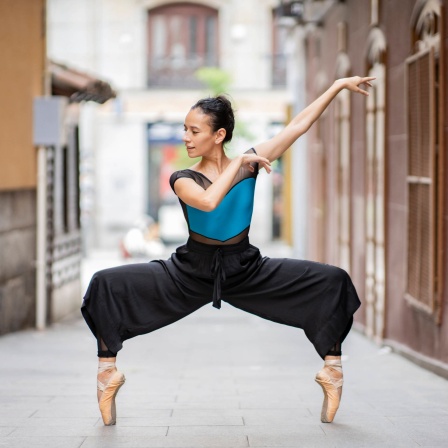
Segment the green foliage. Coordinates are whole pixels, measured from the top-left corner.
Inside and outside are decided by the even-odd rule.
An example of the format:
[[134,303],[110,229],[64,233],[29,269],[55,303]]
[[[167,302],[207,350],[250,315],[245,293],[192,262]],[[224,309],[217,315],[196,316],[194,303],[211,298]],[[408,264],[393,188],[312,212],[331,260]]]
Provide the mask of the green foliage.
[[[229,94],[231,89],[232,79],[231,74],[217,67],[202,67],[195,72],[195,76],[204,84],[208,91],[208,94],[213,97],[223,94]],[[247,140],[251,140],[255,137],[249,130],[247,125],[240,120],[236,120],[234,132],[234,140],[239,138]],[[229,154],[233,156],[234,150],[233,145],[234,141],[225,147],[229,150]]]
[[242,120],[237,120],[235,124],[234,135],[234,136],[238,138],[242,138],[246,140],[254,140],[255,138],[254,134],[251,132],[245,122],[241,121]]
[[195,75],[206,87],[210,92],[211,96],[216,96],[220,94],[228,92],[230,86],[232,81],[231,75],[227,72],[223,70],[216,67],[202,67],[196,71]]

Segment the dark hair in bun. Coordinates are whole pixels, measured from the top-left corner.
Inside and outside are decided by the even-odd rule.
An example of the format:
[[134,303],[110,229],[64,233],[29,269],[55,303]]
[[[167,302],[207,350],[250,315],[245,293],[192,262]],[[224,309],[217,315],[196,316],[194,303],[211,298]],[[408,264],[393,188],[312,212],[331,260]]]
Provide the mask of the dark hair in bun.
[[231,141],[235,124],[234,112],[231,103],[227,97],[220,95],[212,98],[205,98],[198,101],[191,109],[199,108],[203,113],[209,117],[210,121],[210,125],[213,131],[214,132],[221,128],[226,129],[226,135],[223,142],[225,143]]

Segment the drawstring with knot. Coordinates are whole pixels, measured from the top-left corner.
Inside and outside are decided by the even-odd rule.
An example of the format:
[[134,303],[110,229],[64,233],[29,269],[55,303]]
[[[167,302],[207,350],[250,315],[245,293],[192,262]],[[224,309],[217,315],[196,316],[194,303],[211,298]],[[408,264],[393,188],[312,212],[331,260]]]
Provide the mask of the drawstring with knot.
[[213,302],[213,306],[218,309],[222,308],[221,307],[221,282],[224,282],[226,279],[225,270],[224,272],[223,263],[222,252],[220,248],[217,248],[213,256],[211,267],[211,274],[214,279]]

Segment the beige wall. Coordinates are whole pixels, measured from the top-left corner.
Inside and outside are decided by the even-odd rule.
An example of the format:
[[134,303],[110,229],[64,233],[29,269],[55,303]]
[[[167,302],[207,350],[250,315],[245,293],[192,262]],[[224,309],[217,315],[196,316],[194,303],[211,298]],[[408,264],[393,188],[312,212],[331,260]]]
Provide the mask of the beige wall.
[[8,190],[35,187],[36,183],[36,151],[32,143],[32,132],[33,118],[32,114],[33,98],[43,94],[45,42],[44,16],[45,0],[0,0],[0,181],[0,190]]

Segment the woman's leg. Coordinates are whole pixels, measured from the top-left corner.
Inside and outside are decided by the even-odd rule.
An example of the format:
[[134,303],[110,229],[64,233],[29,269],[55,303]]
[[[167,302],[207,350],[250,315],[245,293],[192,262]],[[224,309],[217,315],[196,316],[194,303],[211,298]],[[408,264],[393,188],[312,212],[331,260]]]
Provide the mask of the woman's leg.
[[116,424],[116,409],[115,398],[119,390],[126,380],[123,373],[118,371],[115,366],[116,358],[99,358],[97,379],[98,401],[100,410],[104,425],[108,426]]
[[115,398],[120,388],[125,383],[125,378],[123,374],[116,369],[116,354],[111,352],[106,345],[104,341],[98,333],[97,337],[98,351],[97,393],[97,397],[100,411],[105,426],[115,425],[116,421],[116,409]]
[[118,391],[125,381],[124,375],[115,366],[117,353],[122,347],[122,342],[140,334],[149,333],[174,322],[189,314],[207,303],[211,299],[200,299],[195,294],[193,298],[186,297],[179,283],[173,281],[173,275],[168,273],[166,266],[172,264],[167,260],[166,264],[154,263],[127,265],[98,272],[94,275],[85,296],[82,311],[84,317],[97,341],[99,363],[97,376],[99,408],[105,425],[114,425],[116,420],[115,398]]
[[101,385],[106,385],[109,381],[111,377],[116,371],[116,358],[117,354],[110,351],[107,347],[105,343],[99,334],[97,335],[98,355],[98,372],[97,376],[98,384],[97,393],[99,402],[102,394]]
[[256,315],[273,321],[303,329],[318,353],[325,362],[323,369],[317,374],[316,379],[324,390],[324,402],[322,410],[322,421],[331,423],[338,408],[342,390],[341,344],[351,328],[354,313],[361,304],[350,278],[346,272],[336,267],[302,260],[278,259],[247,260],[243,253],[240,260],[247,274],[244,280],[233,285],[228,282],[222,298],[235,306]]
[[321,371],[318,372],[315,380],[322,388],[324,395],[324,399],[321,414],[321,421],[325,423],[331,423],[333,420],[338,409],[342,393],[343,379],[343,375],[341,359],[341,343],[338,341],[330,350],[324,359],[324,366]]

